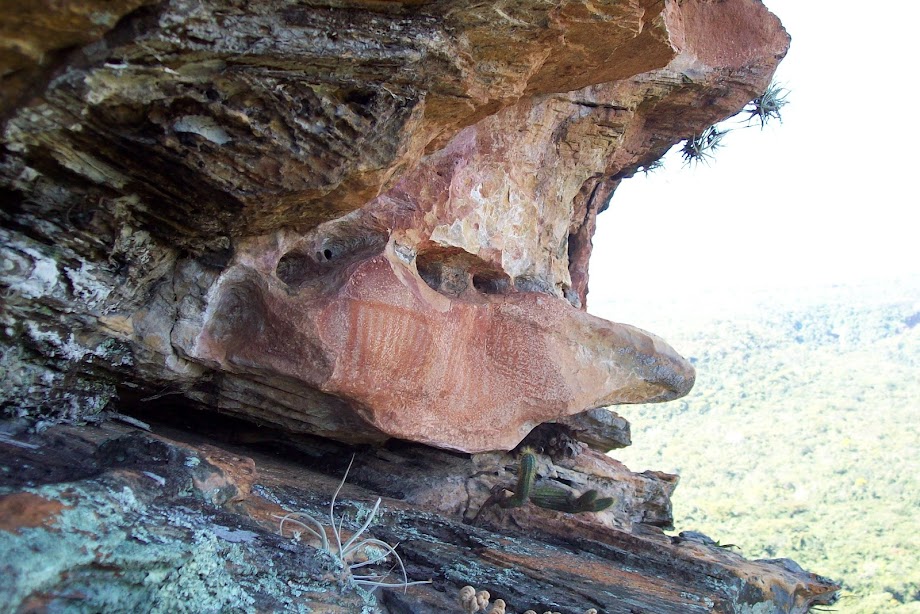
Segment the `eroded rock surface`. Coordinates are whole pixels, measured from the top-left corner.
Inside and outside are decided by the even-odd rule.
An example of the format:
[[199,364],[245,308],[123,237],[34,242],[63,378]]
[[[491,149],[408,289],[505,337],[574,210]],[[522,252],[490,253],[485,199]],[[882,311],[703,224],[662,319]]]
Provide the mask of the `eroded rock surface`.
[[[637,475],[602,453],[629,444],[629,424],[599,406],[675,399],[693,386],[693,367],[656,335],[587,315],[588,267],[595,221],[622,180],[763,92],[789,43],[779,21],[756,0],[507,0],[332,0],[297,4],[279,0],[9,2],[0,29],[0,381],[0,408],[19,419],[0,425],[0,547],[3,605],[25,611],[93,610],[454,612],[458,590],[469,583],[509,602],[509,611],[800,612],[833,600],[837,586],[786,561],[747,561],[700,535],[666,536],[677,477],[651,471]],[[355,572],[305,532],[296,536],[279,521],[289,511],[324,517],[332,491],[356,451],[355,467],[341,496],[345,533],[358,529],[376,495],[385,499],[372,536],[399,546],[409,577],[433,583],[369,596],[355,584]],[[530,505],[504,507],[522,464],[514,448],[526,435],[535,455],[535,487],[555,489],[565,500],[591,492],[611,504],[595,513],[567,514]],[[123,412],[171,421],[143,434],[113,423],[144,425]],[[664,275],[693,275],[686,262]],[[246,419],[227,426],[216,412]],[[655,248],[655,229],[623,229],[646,234]],[[356,449],[332,441],[376,444]]]
[[[238,440],[255,436],[260,443],[231,444],[155,425],[153,435],[109,424],[99,428],[53,427],[40,436],[17,434],[18,447],[4,447],[1,468],[24,467],[20,472],[0,472],[0,548],[9,555],[0,562],[0,597],[11,610],[54,611],[70,608],[188,612],[307,611],[399,613],[462,612],[456,596],[468,584],[508,603],[508,612],[551,611],[573,614],[594,608],[603,614],[624,614],[639,611],[665,614],[778,612],[799,614],[834,600],[838,586],[785,560],[748,560],[701,534],[689,532],[670,538],[660,531],[671,524],[670,499],[676,477],[654,473],[634,474],[611,458],[591,451],[560,458],[538,454],[538,481],[578,491],[593,487],[616,499],[612,507],[600,513],[564,514],[526,505],[514,509],[482,508],[494,486],[514,488],[518,459],[502,452],[469,457],[413,444],[351,450],[333,442],[291,438],[237,425],[229,429]],[[353,454],[357,453],[334,512],[344,540],[358,530],[379,495],[384,504],[364,535],[396,545],[410,580],[432,580],[428,584],[364,594],[353,580],[373,567],[346,568],[312,535],[280,520],[290,511],[309,514],[321,522],[334,545],[328,503]]]
[[[622,179],[660,156],[670,145],[733,113],[764,90],[789,41],[778,20],[754,0],[506,2],[498,5],[468,1],[290,3],[174,0],[165,2],[70,3],[41,10],[25,7],[0,30],[0,77],[3,86],[2,249],[4,406],[58,420],[86,421],[120,402],[125,406],[166,395],[286,428],[351,441],[379,441],[393,436],[466,451],[512,448],[534,426],[608,404],[667,400],[685,394],[693,384],[693,368],[656,336],[586,315],[587,269],[595,218]],[[692,274],[681,265],[668,274]]]
[[328,272],[320,287],[293,294],[265,265],[266,253],[260,249],[255,257],[240,249],[237,259],[211,290],[209,309],[201,331],[193,322],[186,338],[182,324],[174,330],[174,342],[189,358],[234,373],[250,373],[267,379],[280,377],[351,401],[361,417],[389,436],[468,451],[511,449],[537,424],[594,407],[620,403],[666,400],[687,393],[694,379],[692,368],[660,339],[629,326],[612,324],[578,310],[554,296],[536,292],[477,293],[471,283],[460,296],[445,296],[420,279],[415,262],[401,258],[397,244],[389,243],[382,254],[356,263],[347,277]]

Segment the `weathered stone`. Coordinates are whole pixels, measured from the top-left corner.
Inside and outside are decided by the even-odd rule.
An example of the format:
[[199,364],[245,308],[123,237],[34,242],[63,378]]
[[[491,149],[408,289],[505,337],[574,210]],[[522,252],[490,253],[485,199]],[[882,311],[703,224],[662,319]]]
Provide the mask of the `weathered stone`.
[[631,445],[631,431],[629,422],[613,411],[600,408],[566,417],[558,422],[568,428],[576,439],[601,452],[606,452]]
[[[275,531],[262,529],[247,518],[229,511],[229,506],[242,499],[213,498],[212,484],[225,474],[205,459],[215,456],[216,447],[196,449],[145,435],[131,436],[117,430],[89,432],[85,429],[59,438],[54,454],[67,458],[76,470],[75,481],[34,483],[29,491],[15,490],[32,481],[5,472],[0,480],[0,549],[6,554],[0,564],[0,598],[8,611],[85,611],[220,612],[293,611],[303,608],[356,612],[369,605],[330,556],[305,547],[295,548]],[[49,457],[51,438],[37,437],[38,449],[2,457],[4,465],[15,463],[40,469]],[[114,436],[96,449],[96,456],[105,461],[92,476],[82,476],[78,470],[86,461],[81,455],[86,444],[99,445],[98,437]],[[230,481],[224,487],[249,497],[245,483]]]
[[[272,230],[286,225],[304,229],[361,206],[428,151],[437,150],[462,128],[524,97],[579,88],[663,67],[675,55],[662,20],[663,2],[608,2],[597,10],[581,1],[566,1],[553,8],[530,1],[510,3],[496,9],[470,1],[425,3],[421,6],[374,2],[293,7],[283,2],[262,2],[259,7],[227,0],[206,2],[177,0],[130,12],[98,43],[79,50],[32,111],[12,118],[7,128],[22,149],[52,158],[82,179],[121,186],[141,200],[135,211],[143,217],[173,222],[183,244],[204,237]],[[18,33],[7,31],[8,48],[22,50],[23,57],[6,62],[7,78],[43,62],[45,48],[90,42],[140,1],[102,10],[92,1],[68,7],[44,7],[46,30],[67,31],[81,19],[95,25],[81,36],[43,38],[35,28],[20,27],[31,42],[26,44]],[[84,110],[76,121],[71,114],[78,106]]]
[[[621,181],[679,141],[733,113],[764,90],[789,41],[778,21],[755,0],[511,0],[500,3],[460,0],[245,2],[234,0],[8,2],[0,30],[0,156],[0,407],[24,419],[0,431],[0,595],[5,606],[24,611],[65,609],[191,611],[451,611],[459,587],[473,583],[516,609],[622,612],[626,605],[654,612],[803,611],[832,599],[837,586],[785,562],[748,562],[703,540],[666,537],[676,476],[653,472],[638,474],[573,440],[600,448],[628,442],[628,430],[607,415],[577,413],[606,404],[664,400],[684,394],[693,383],[692,367],[655,335],[587,315],[588,265],[596,219]],[[510,510],[492,504],[494,494],[515,487],[518,460],[498,451],[471,457],[397,441],[361,452],[346,488],[341,499],[364,513],[372,492],[386,498],[374,536],[400,546],[411,579],[432,578],[434,584],[380,594],[378,602],[357,590],[346,564],[317,549],[319,538],[293,543],[278,516],[301,509],[320,518],[352,452],[333,442],[291,438],[298,431],[358,443],[400,438],[461,450],[508,450],[543,421],[536,484],[576,495],[591,490],[615,502],[598,514],[564,515],[527,504]],[[105,422],[122,410],[163,417],[171,405],[212,411],[188,433],[134,434]],[[201,435],[224,428],[213,410],[282,428],[286,434],[234,425],[235,435],[271,448],[229,446]],[[683,262],[667,275],[691,275]]]
[[658,338],[628,326],[610,324],[548,294],[531,292],[484,293],[475,289],[477,273],[457,264],[464,290],[457,294],[435,291],[398,252],[399,246],[392,240],[379,255],[355,262],[355,255],[338,252],[321,265],[308,253],[307,272],[290,269],[283,276],[297,284],[286,284],[274,274],[284,249],[250,251],[240,246],[235,260],[210,292],[200,333],[197,317],[173,329],[173,344],[190,359],[227,372],[246,374],[275,387],[302,385],[349,401],[367,423],[393,437],[468,451],[511,449],[537,424],[592,407],[618,403],[665,400],[687,393],[694,379],[693,368]]
[[59,66],[66,61],[69,52],[96,41],[113,29],[121,18],[145,4],[151,4],[154,0],[85,0],[63,3],[50,0],[14,0],[3,3],[4,20],[0,24],[0,117],[4,117],[29,95],[38,95]]
[[[147,402],[163,395],[297,430],[353,441],[401,437],[459,449],[511,448],[533,425],[608,403],[662,400],[684,393],[692,383],[692,369],[654,336],[583,315],[594,220],[620,181],[675,142],[734,112],[765,88],[789,41],[775,17],[751,0],[607,2],[517,0],[496,6],[469,1],[312,4],[174,0],[150,5],[115,3],[102,16],[95,2],[45,7],[41,32],[1,30],[7,48],[29,51],[4,58],[3,88],[11,92],[3,126],[3,286],[3,403],[25,413],[78,422],[99,419],[107,404]],[[95,24],[78,35],[65,33],[86,20]],[[28,97],[15,88],[35,74]]]
[[[506,601],[514,613],[530,608],[580,614],[590,607],[609,614],[640,610],[660,614],[772,612],[804,613],[816,605],[833,603],[838,586],[785,560],[749,561],[701,536],[666,537],[657,526],[670,522],[669,495],[675,482],[659,475],[636,475],[606,456],[591,452],[556,461],[539,454],[537,472],[540,482],[577,489],[593,486],[617,497],[614,508],[597,514],[562,514],[527,505],[508,511],[495,506],[476,514],[495,485],[514,489],[517,462],[511,455],[495,453],[469,457],[409,443],[358,451],[334,512],[344,539],[361,526],[378,495],[384,504],[364,535],[396,545],[410,580],[431,580],[431,584],[376,592],[374,597],[358,591],[353,578],[370,568],[347,569],[306,530],[298,537],[279,520],[290,511],[309,514],[322,523],[336,551],[328,504],[354,452],[330,441],[286,440],[278,433],[258,431],[259,446],[233,445],[170,431],[171,439],[109,424],[97,428],[53,427],[41,435],[24,435],[20,441],[36,447],[3,448],[2,466],[31,466],[31,473],[0,472],[0,549],[9,555],[0,562],[0,597],[7,608],[46,611],[68,608],[169,611],[295,611],[299,608],[335,612],[461,612],[456,601],[461,586],[472,585]],[[93,474],[32,481],[50,459],[51,444],[56,458],[70,460],[75,470],[89,447],[100,462]],[[199,489],[206,474],[224,481],[239,497],[214,499],[209,488]],[[215,458],[249,468],[241,474],[211,463]],[[237,438],[241,425],[227,425]]]

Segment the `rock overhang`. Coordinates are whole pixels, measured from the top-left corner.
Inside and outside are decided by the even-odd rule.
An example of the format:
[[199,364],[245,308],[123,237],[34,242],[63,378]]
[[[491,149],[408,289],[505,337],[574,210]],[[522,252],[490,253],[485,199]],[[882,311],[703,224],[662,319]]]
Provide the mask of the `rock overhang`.
[[[251,602],[271,611],[304,602],[317,607],[360,608],[360,598],[336,579],[309,591],[330,560],[286,541],[277,521],[292,509],[316,514],[340,478],[353,447],[289,434],[302,431],[355,444],[399,436],[462,451],[509,448],[538,421],[558,419],[565,427],[541,427],[528,442],[539,450],[539,482],[571,494],[596,492],[616,503],[598,514],[564,516],[532,505],[486,509],[493,493],[513,486],[516,461],[511,454],[454,454],[413,443],[361,448],[353,478],[339,497],[357,505],[382,495],[388,521],[371,530],[386,543],[399,543],[412,578],[436,577],[434,588],[416,587],[396,598],[403,610],[446,611],[471,568],[514,607],[524,608],[538,591],[549,608],[594,595],[597,609],[633,601],[649,611],[784,609],[798,612],[833,601],[837,585],[782,561],[746,562],[702,535],[662,536],[672,522],[670,498],[678,476],[632,473],[602,451],[630,444],[629,423],[606,410],[559,416],[604,403],[666,400],[689,390],[694,372],[664,341],[632,327],[605,322],[584,312],[594,222],[621,180],[763,92],[789,41],[778,22],[757,0],[405,0],[325,0],[295,5],[286,0],[75,0],[65,3],[11,2],[0,29],[0,257],[0,374],[0,407],[36,419],[0,436],[10,467],[5,484],[43,497],[6,496],[11,543],[29,556],[12,563],[11,602],[73,605],[73,595],[89,595],[103,610],[109,602],[150,604],[151,595],[187,594],[184,570],[209,609]],[[129,435],[108,418],[144,425],[116,411],[143,408],[160,429],[196,430],[188,447],[156,437]],[[35,584],[27,568],[55,553],[60,580]],[[39,524],[21,514],[23,501],[48,507]],[[130,569],[83,564],[101,556],[130,561]],[[74,515],[92,522],[90,544]],[[216,417],[214,411],[245,417],[247,423]],[[524,572],[505,585],[509,565]],[[228,436],[218,448],[200,442]],[[559,559],[560,543],[576,554]],[[44,427],[50,422],[99,425]],[[212,411],[188,416],[188,406]]]
[[[520,291],[508,285],[501,294],[476,288],[470,271],[455,274],[454,283],[465,287],[461,294],[448,293],[421,277],[415,260],[397,252],[397,242],[390,240],[381,253],[356,262],[343,257],[342,272],[324,274],[339,281],[318,291],[293,291],[272,270],[285,252],[276,249],[274,258],[238,252],[237,263],[228,268],[210,291],[200,330],[182,350],[186,358],[269,385],[280,380],[290,386],[311,388],[343,400],[366,423],[369,437],[375,429],[386,435],[469,452],[514,448],[535,425],[605,405],[668,400],[687,394],[694,380],[693,367],[659,338],[633,327],[610,323],[576,308],[564,299],[545,293]],[[279,241],[263,241],[254,244],[278,246]]]
[[[139,359],[134,378],[143,386],[175,386],[207,405],[290,428],[348,440],[400,437],[466,451],[512,447],[535,424],[609,403],[660,401],[686,393],[693,381],[692,368],[659,338],[624,325],[606,323],[584,312],[594,220],[622,179],[674,143],[736,111],[765,88],[789,41],[779,22],[756,0],[532,3],[522,0],[497,7],[465,2],[367,3],[365,14],[337,2],[307,8],[265,2],[258,9],[220,0],[190,4],[177,0],[147,8],[125,3],[123,20],[45,83],[37,100],[13,109],[5,124],[3,178],[13,191],[29,193],[73,232],[64,236],[39,223],[32,234],[62,242],[73,259],[99,271],[99,284],[113,289],[105,301],[79,306],[81,322],[99,318],[98,334],[116,336]],[[108,255],[95,244],[112,241]]]

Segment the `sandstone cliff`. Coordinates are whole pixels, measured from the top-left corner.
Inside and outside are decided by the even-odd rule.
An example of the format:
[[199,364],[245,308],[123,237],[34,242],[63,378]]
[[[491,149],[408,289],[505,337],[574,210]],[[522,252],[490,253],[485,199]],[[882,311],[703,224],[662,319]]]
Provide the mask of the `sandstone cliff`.
[[[325,561],[311,558],[299,572],[277,558],[293,546],[270,535],[272,511],[316,505],[303,467],[242,452],[204,478],[182,468],[176,442],[126,437],[104,421],[142,413],[161,437],[183,412],[200,410],[210,425],[236,418],[272,427],[273,441],[309,448],[327,473],[343,470],[341,444],[375,444],[362,454],[362,484],[386,497],[394,542],[418,534],[428,546],[405,555],[436,582],[384,600],[389,611],[440,611],[465,574],[445,571],[468,554],[479,565],[466,582],[524,591],[542,581],[559,594],[538,602],[565,608],[563,595],[581,595],[602,611],[687,611],[691,600],[705,611],[803,611],[833,594],[833,585],[789,565],[750,564],[701,540],[666,538],[656,527],[669,527],[672,476],[632,473],[577,440],[604,451],[629,440],[622,421],[596,408],[622,403],[666,401],[687,393],[695,380],[692,366],[658,336],[587,314],[588,264],[595,221],[621,180],[763,92],[789,43],[780,23],[755,0],[585,0],[241,2],[231,0],[11,3],[0,31],[2,158],[0,401],[12,422],[0,442],[10,459],[2,525],[16,548],[49,532],[68,545],[89,529],[68,514],[95,508],[106,536],[142,521],[169,533],[180,554],[122,547],[101,539],[85,561],[62,555],[58,576],[36,579],[24,562],[8,570],[18,579],[8,602],[54,609],[67,594],[99,597],[113,586],[139,600],[142,577],[117,582],[92,567],[115,557],[114,569],[159,574],[164,609],[193,565],[222,565],[195,558],[202,543],[222,551],[213,514],[257,537],[233,543],[235,561],[224,580],[243,593],[198,587],[245,608],[275,609],[352,599],[347,591],[327,602],[313,591],[300,601],[290,582],[257,589],[239,577],[240,569],[278,564],[290,573],[319,574]],[[524,508],[474,517],[470,513],[513,482],[515,456],[504,455],[544,422],[552,425],[538,475],[575,495],[591,490],[617,502],[589,519]],[[550,571],[536,563],[557,539],[566,553]],[[509,523],[529,534],[527,545],[484,546],[515,534]],[[58,473],[48,455],[58,448],[65,459],[93,455]],[[47,467],[45,478],[16,474],[26,465]],[[206,485],[226,480],[227,499]],[[710,562],[724,581],[708,583]],[[185,444],[204,460],[200,440]],[[179,508],[198,516],[178,524]],[[252,471],[229,479],[240,462]],[[130,534],[141,543],[168,539]],[[685,266],[662,276],[693,273]]]

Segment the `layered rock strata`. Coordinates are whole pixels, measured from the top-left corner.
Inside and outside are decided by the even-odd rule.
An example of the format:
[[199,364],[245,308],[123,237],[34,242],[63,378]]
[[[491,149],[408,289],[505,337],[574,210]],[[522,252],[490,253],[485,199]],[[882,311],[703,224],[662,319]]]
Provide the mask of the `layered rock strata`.
[[587,269],[595,218],[622,179],[660,156],[670,145],[735,112],[765,88],[789,41],[779,22],[756,0],[693,1],[411,2],[244,3],[227,0],[97,3],[89,0],[45,9],[24,8],[0,30],[3,130],[2,186],[3,405],[56,420],[90,421],[102,411],[167,395],[203,407],[347,441],[380,441],[392,436],[465,451],[512,448],[533,426],[608,404],[665,400],[686,394],[694,380],[692,367],[655,335],[586,315]]
[[[656,472],[634,473],[602,453],[630,443],[629,423],[599,406],[675,399],[693,386],[693,368],[654,334],[598,319],[585,311],[594,221],[622,180],[661,156],[671,145],[734,113],[765,89],[789,42],[780,24],[757,0],[505,0],[333,0],[297,4],[279,0],[8,2],[0,32],[0,287],[0,407],[22,420],[0,423],[0,599],[14,610],[300,611],[450,612],[465,584],[487,590],[515,611],[798,612],[833,601],[838,586],[785,560],[751,562],[697,533],[668,538],[676,477]],[[378,555],[369,547],[339,561],[331,544],[360,530],[377,495],[384,501],[369,536],[398,546],[409,578],[432,583],[370,595],[355,583]],[[599,511],[574,514],[544,509],[514,490],[523,463],[514,448],[524,437],[533,453],[533,486],[565,503],[593,493]],[[323,522],[327,544],[290,522],[298,511],[321,519],[353,453],[355,466],[339,498],[343,522]],[[173,422],[147,433],[115,424],[146,425],[120,411]],[[693,274],[684,262],[659,277]],[[379,445],[350,448],[334,441]]]
[[[670,496],[676,477],[650,472],[635,475],[608,457],[588,450],[563,459],[537,453],[538,482],[578,491],[594,487],[616,502],[601,513],[563,514],[528,505],[512,509],[484,505],[495,487],[514,488],[517,459],[501,452],[468,457],[408,443],[353,451],[331,442],[275,438],[269,432],[232,428],[235,439],[257,436],[260,444],[230,444],[155,426],[156,435],[108,424],[98,428],[54,427],[40,435],[15,434],[16,447],[5,448],[3,466],[17,465],[19,472],[0,472],[0,550],[7,554],[0,563],[0,598],[10,611],[91,611],[248,612],[464,612],[456,597],[467,584],[506,602],[508,612],[547,611],[581,614],[591,607],[604,614],[624,614],[638,611],[664,614],[780,612],[798,614],[834,600],[838,586],[783,559],[750,561],[701,534],[664,535],[659,527],[671,525]],[[410,581],[431,580],[430,584],[366,593],[354,581],[374,566],[347,567],[364,559],[337,560],[329,502],[355,451],[354,461],[333,513],[343,541],[357,532],[380,495],[384,502],[363,536],[396,545]],[[312,515],[324,526],[329,546],[285,518],[291,511]],[[396,561],[391,555],[383,566],[384,573]]]

